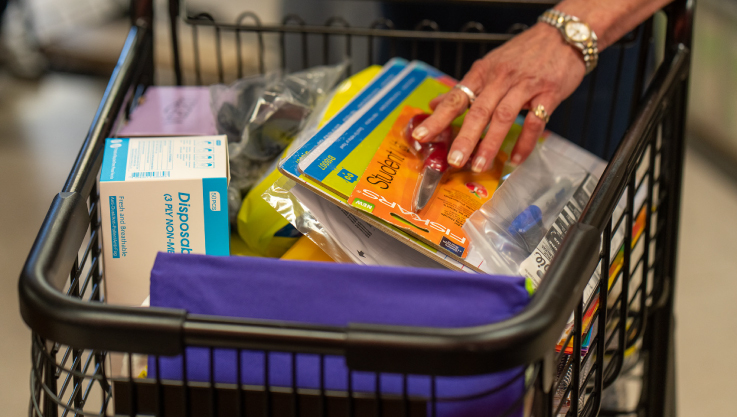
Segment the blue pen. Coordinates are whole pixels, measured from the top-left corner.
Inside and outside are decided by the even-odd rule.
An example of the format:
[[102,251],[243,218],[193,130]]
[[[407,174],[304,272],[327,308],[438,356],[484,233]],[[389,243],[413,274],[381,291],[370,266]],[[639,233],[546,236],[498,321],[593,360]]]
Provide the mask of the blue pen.
[[[560,205],[565,197],[571,193],[573,186],[572,182],[565,178],[563,178],[558,181],[518,215],[515,218],[507,229],[510,234],[520,238],[529,251],[532,251],[540,241],[546,232],[547,228],[543,220],[543,214]],[[556,216],[548,216],[552,218]]]

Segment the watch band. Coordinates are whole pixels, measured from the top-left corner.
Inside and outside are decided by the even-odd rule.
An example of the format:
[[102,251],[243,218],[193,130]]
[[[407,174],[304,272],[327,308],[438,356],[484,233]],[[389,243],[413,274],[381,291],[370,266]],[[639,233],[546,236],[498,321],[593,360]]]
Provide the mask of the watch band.
[[[580,51],[583,57],[586,68],[586,74],[590,73],[598,64],[598,39],[596,35],[590,27],[575,16],[568,15],[560,11],[553,9],[549,9],[542,14],[537,20],[548,24],[559,29],[565,41]],[[567,30],[567,26],[570,25],[584,25],[589,34],[580,39],[572,39]]]

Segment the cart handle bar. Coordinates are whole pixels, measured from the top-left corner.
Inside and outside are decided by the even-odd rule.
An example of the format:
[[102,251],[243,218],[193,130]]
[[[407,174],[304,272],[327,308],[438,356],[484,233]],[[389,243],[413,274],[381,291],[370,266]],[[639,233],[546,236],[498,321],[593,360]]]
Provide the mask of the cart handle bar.
[[623,189],[623,183],[634,168],[633,163],[625,166],[621,161],[632,161],[666,95],[688,68],[688,49],[679,46],[668,65],[662,65],[648,91],[635,123],[626,134],[615,156],[617,162],[609,166],[582,216],[584,222],[572,225],[551,265],[546,278],[531,301],[520,314],[498,323],[473,327],[448,329],[360,324],[337,327],[188,315],[186,311],[175,309],[125,307],[85,301],[67,296],[61,293],[90,223],[90,212],[87,206],[88,187],[79,184],[92,184],[96,174],[91,168],[99,164],[101,142],[110,131],[111,122],[122,106],[120,99],[110,104],[109,95],[130,89],[137,58],[147,44],[142,37],[151,34],[133,27],[82,150],[85,157],[83,166],[76,166],[66,185],[76,185],[77,190],[59,193],[54,199],[23,269],[19,283],[20,311],[27,325],[42,337],[77,348],[164,355],[180,355],[186,346],[203,346],[292,351],[345,355],[348,366],[356,370],[445,375],[464,375],[488,373],[538,361],[549,355],[578,299],[570,294],[581,294],[598,262],[603,220],[597,213],[611,213]]

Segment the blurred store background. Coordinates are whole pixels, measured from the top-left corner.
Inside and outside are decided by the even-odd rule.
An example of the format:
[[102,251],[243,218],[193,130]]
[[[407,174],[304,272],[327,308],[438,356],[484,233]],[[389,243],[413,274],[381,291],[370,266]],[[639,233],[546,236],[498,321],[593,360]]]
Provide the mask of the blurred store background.
[[[27,415],[30,360],[30,334],[18,315],[16,286],[18,274],[53,196],[60,190],[91,121],[129,29],[128,0],[12,0],[8,3],[0,34],[0,196],[0,316],[0,406],[6,416]],[[737,55],[737,0],[698,0],[693,53],[688,134],[677,297],[677,367],[680,415],[733,415],[737,407],[737,398],[731,393],[732,377],[737,371],[735,355],[716,355],[709,352],[728,352],[737,342],[732,321],[737,314],[735,269],[737,263],[732,252],[737,234]],[[256,12],[264,22],[278,22],[287,13],[297,13],[310,23],[323,23],[326,16],[339,15],[355,26],[368,26],[381,11],[375,3],[360,1],[296,0],[270,1],[245,0],[187,1],[187,14],[194,15],[205,8],[214,18],[232,20],[246,9]],[[156,59],[158,81],[165,84],[173,81],[166,1],[157,0]],[[203,64],[203,81],[216,82],[215,50],[201,50],[204,63],[210,55],[212,65]],[[182,35],[183,51],[191,52],[192,33]],[[267,45],[266,64],[278,59]],[[222,58],[227,68],[236,58],[226,53]],[[235,50],[226,46],[236,39],[224,38],[224,51]],[[255,59],[246,68],[256,69]],[[199,36],[215,36],[204,30]],[[184,68],[191,77],[192,68]]]
[[699,0],[697,9],[692,66],[694,76],[691,80],[688,127],[694,144],[701,150],[715,157],[715,162],[719,164],[733,176],[737,171],[737,86],[737,0]]

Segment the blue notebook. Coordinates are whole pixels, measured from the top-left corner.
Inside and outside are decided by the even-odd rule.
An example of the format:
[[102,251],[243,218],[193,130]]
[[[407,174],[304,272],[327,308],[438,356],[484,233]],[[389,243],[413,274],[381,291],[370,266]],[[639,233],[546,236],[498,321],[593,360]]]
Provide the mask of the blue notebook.
[[281,169],[292,176],[299,177],[301,173],[298,168],[299,162],[352,116],[363,109],[367,102],[373,98],[401,72],[407,66],[407,61],[400,58],[396,58],[391,60],[384,66],[379,74],[363,89],[337,114],[322,127],[318,132],[296,151],[279,164]]

